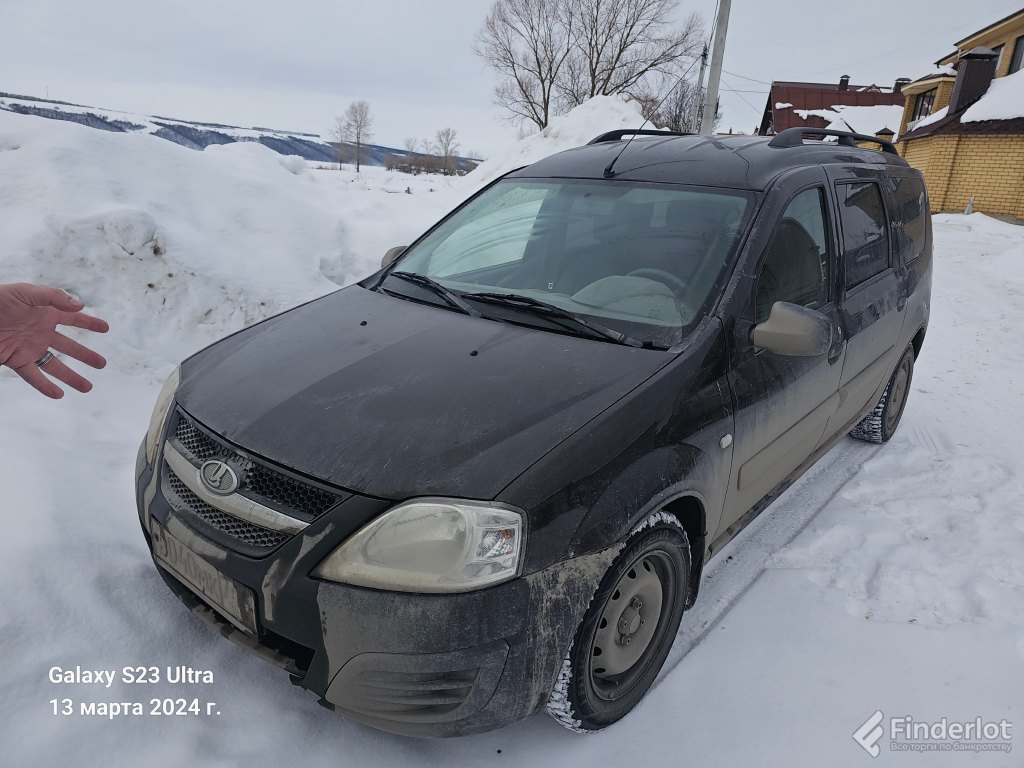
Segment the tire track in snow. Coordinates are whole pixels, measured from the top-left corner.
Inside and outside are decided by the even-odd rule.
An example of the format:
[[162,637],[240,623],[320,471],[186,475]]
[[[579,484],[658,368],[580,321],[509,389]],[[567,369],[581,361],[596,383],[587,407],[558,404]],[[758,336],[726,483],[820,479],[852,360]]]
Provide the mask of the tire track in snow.
[[838,444],[771,505],[767,508],[705,566],[700,592],[695,605],[685,612],[672,648],[652,689],[658,686],[692,650],[699,645],[730,610],[750,589],[767,569],[768,559],[793,541],[860,471],[861,467],[885,447],[846,438]]

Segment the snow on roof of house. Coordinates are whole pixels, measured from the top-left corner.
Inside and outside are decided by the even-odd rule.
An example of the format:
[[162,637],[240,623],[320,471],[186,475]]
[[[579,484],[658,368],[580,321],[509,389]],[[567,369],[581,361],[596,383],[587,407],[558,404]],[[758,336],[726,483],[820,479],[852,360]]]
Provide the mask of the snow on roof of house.
[[961,122],[977,122],[989,120],[1004,120],[1024,118],[1024,69],[1015,73],[994,80],[986,94],[966,110],[960,118]]
[[943,119],[948,113],[948,105],[934,112],[930,115],[921,119],[916,123],[914,125],[914,130],[937,122]]
[[903,113],[903,107],[899,105],[881,105],[859,106],[833,105],[830,110],[792,110],[804,120],[811,116],[820,117],[828,121],[827,129],[846,130],[867,135],[873,135],[884,128],[888,128],[893,131],[898,131]]
[[791,108],[794,104],[787,102],[778,102],[773,106],[777,109],[782,109]]

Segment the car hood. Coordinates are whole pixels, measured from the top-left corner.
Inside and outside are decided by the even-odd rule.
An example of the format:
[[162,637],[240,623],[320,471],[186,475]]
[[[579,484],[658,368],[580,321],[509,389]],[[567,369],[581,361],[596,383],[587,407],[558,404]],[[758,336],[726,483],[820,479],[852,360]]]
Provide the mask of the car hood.
[[391,499],[428,495],[490,499],[552,448],[666,364],[671,356],[666,352],[633,348],[479,318],[382,294],[354,285],[270,319],[217,342],[184,363],[177,401],[195,419],[244,449],[299,472],[360,493]]

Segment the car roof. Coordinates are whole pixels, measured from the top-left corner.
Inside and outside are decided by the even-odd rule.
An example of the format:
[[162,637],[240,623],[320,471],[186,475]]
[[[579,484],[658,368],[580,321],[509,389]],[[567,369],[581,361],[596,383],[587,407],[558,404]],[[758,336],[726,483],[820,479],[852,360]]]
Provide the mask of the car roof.
[[894,154],[832,142],[815,141],[781,146],[778,137],[744,136],[714,136],[670,134],[666,136],[636,136],[626,147],[626,139],[604,140],[602,136],[587,145],[560,152],[509,174],[513,178],[565,178],[602,179],[609,164],[622,152],[614,164],[614,180],[689,184],[763,191],[774,178],[786,170],[813,165],[847,165],[870,166],[880,169],[909,167],[903,159]]

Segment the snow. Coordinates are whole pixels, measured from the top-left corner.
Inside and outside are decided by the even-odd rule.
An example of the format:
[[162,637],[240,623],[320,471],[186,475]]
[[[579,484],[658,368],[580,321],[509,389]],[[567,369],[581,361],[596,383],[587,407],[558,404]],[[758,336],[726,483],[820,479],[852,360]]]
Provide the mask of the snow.
[[[66,286],[112,323],[110,335],[89,340],[111,360],[91,393],[48,402],[7,371],[0,373],[0,503],[6,530],[0,540],[0,574],[6,587],[0,633],[0,733],[6,766],[285,765],[336,766],[434,765],[449,768],[487,764],[588,766],[617,764],[800,765],[859,766],[871,762],[850,736],[875,710],[924,718],[1017,718],[1024,709],[1024,477],[1019,456],[1024,390],[1024,303],[1024,229],[980,215],[935,215],[935,275],[932,320],[903,422],[893,440],[881,447],[845,439],[711,562],[657,685],[633,715],[605,732],[581,739],[542,715],[498,732],[441,743],[388,736],[324,710],[280,672],[213,633],[173,598],[153,568],[138,525],[133,495],[134,459],[161,381],[175,361],[228,332],[370,272],[388,246],[409,241],[486,178],[589,139],[606,129],[639,126],[636,111],[613,100],[575,112],[463,179],[308,169],[260,147],[233,145],[195,152],[147,135],[105,133],[69,123],[0,113],[0,253],[4,281],[26,279]],[[181,664],[214,671],[212,685],[55,685],[46,678],[50,667],[97,669]],[[218,716],[96,718],[54,715],[50,700],[137,701],[182,696],[217,702]],[[883,740],[883,765],[960,765],[972,762],[967,755],[890,755]]]
[[591,99],[564,115],[553,118],[545,129],[514,144],[505,152],[495,154],[466,176],[475,187],[482,187],[507,171],[530,164],[557,152],[586,144],[601,133],[621,128],[639,128],[645,121],[636,102],[626,102],[616,96],[599,96]]
[[794,105],[792,103],[784,102],[778,102],[774,105],[776,109],[783,109],[790,108]]
[[994,79],[985,95],[966,110],[960,118],[961,122],[971,122],[987,120],[1006,120],[1024,117],[1024,70],[1020,70],[1015,73]]
[[913,130],[935,123],[943,119],[948,113],[948,105],[919,120],[913,126]]
[[0,97],[0,110],[6,107],[44,108],[59,113],[86,115],[95,115],[116,123],[128,123],[135,127],[130,130],[151,134],[161,130],[165,125],[212,130],[240,141],[254,141],[266,137],[293,137],[323,142],[322,136],[306,132],[295,132],[265,128],[246,128],[235,126],[193,123],[188,121],[126,112],[115,110],[11,96]]
[[833,105],[831,109],[809,110],[795,109],[794,113],[805,120],[811,116],[818,116],[828,121],[827,129],[844,130],[871,136],[884,128],[888,128],[896,133],[899,129],[904,107],[897,105],[881,105],[857,106]]

